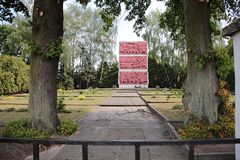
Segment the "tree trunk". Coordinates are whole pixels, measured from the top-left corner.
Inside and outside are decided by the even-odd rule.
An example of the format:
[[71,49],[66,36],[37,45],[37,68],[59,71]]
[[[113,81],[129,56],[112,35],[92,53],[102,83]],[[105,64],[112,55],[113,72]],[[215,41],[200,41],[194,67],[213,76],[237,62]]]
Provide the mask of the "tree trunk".
[[209,11],[209,2],[203,2],[201,3],[197,0],[184,0],[185,24],[185,32],[187,44],[188,61],[187,68],[187,78],[184,85],[184,95],[183,102],[186,109],[190,112],[191,116],[200,120],[206,120],[212,124],[217,121],[218,111],[218,107],[220,102],[219,98],[217,94],[218,88],[218,79],[216,73],[215,64],[213,58],[205,59],[202,67],[197,66],[199,57],[211,57],[212,46],[211,41],[211,33]]
[[33,128],[37,129],[41,131],[56,132],[59,121],[57,113],[57,72],[58,66],[59,56],[49,57],[47,59],[46,55],[52,53],[49,53],[49,45],[50,45],[60,40],[63,34],[63,0],[35,0],[34,4],[33,19],[33,41],[37,48],[36,52],[32,54],[31,60],[30,79],[29,112],[29,126]]

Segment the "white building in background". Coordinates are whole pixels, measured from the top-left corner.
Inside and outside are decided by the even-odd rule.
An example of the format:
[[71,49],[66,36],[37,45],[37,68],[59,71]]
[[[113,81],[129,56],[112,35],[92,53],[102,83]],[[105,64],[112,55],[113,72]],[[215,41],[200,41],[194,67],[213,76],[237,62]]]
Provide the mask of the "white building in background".
[[[234,55],[234,59],[235,77],[235,138],[240,138],[240,18],[234,22],[223,29],[223,35],[225,36],[229,36],[233,37]],[[240,144],[236,144],[235,150],[236,160],[240,160]]]

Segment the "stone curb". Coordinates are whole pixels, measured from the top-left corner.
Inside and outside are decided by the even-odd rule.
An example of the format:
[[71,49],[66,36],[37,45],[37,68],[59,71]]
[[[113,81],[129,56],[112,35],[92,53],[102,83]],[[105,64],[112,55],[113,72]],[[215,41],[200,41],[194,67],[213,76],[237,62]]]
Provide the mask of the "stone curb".
[[165,123],[164,124],[164,125],[167,130],[169,134],[172,139],[180,139],[180,137],[173,125],[170,123],[184,123],[181,121],[171,121],[164,115],[158,111],[148,103],[147,102],[142,96],[138,93],[140,97],[145,103],[146,105],[152,113],[156,116]]

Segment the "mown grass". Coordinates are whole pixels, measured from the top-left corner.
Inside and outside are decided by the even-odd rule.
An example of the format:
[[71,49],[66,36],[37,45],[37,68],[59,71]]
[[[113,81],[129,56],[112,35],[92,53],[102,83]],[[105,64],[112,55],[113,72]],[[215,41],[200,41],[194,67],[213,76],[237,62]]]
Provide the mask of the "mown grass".
[[[66,104],[66,109],[72,112],[70,113],[60,113],[58,114],[61,121],[62,120],[67,119],[76,120],[82,117],[85,113],[90,112],[95,110],[96,106],[97,105],[101,104],[116,91],[112,90],[96,89],[90,89],[88,90],[75,90],[58,92],[58,98],[63,97],[64,97],[64,104]],[[1,96],[0,99],[0,135],[2,134],[4,130],[4,126],[11,121],[29,117],[27,112],[17,112],[15,111],[17,110],[22,109],[27,109],[28,107],[28,94],[24,93],[25,94],[18,94],[10,96]],[[79,100],[79,95],[83,95],[87,98],[83,100]],[[10,108],[16,109],[12,112],[5,112]]]
[[156,109],[161,113],[166,116],[169,120],[176,121],[183,121],[185,119],[186,115],[184,111],[185,110],[180,110],[174,109],[172,108],[176,105],[181,105],[181,103],[160,103],[156,104],[151,104],[151,106],[152,106]]
[[[95,111],[96,105],[98,105],[104,102],[107,98],[111,96],[114,92],[113,90],[96,91],[92,91],[90,92],[86,90],[84,90],[83,94],[87,96],[91,96],[83,100],[79,100],[78,96],[80,95],[79,90],[76,90],[72,91],[64,91],[64,93],[57,93],[60,95],[57,97],[61,97],[61,95],[66,95],[64,98],[64,104],[66,104],[66,109],[72,112],[70,113],[60,113],[58,114],[61,121],[70,119],[75,121],[82,117],[82,116],[88,112],[90,112]],[[0,101],[0,134],[1,136],[4,131],[4,126],[8,123],[19,119],[23,119],[28,117],[28,113],[26,112],[16,112],[16,111],[17,110],[22,109],[27,109],[28,107],[28,94],[18,94],[10,97],[8,96],[1,96]],[[15,110],[12,112],[7,112],[5,111],[10,108],[14,108]]]
[[[58,115],[60,120],[63,121],[68,119],[73,120],[75,121],[79,119],[83,116],[88,112],[94,111],[95,109],[95,107],[93,106],[89,106],[83,107],[75,106],[68,109],[72,112],[70,113],[59,113]],[[12,121],[18,120],[20,119],[24,119],[28,118],[28,113],[26,112],[0,112],[0,134],[1,136],[4,131],[4,126],[8,123]]]

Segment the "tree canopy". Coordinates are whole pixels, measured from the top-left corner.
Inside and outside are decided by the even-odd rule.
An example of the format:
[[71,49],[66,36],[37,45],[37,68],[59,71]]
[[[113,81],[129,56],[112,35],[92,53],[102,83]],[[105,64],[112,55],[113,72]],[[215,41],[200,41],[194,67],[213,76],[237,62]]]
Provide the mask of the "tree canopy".
[[19,0],[0,0],[0,21],[5,21],[12,22],[12,21],[14,18],[15,17],[13,11],[17,12],[21,12],[25,14],[26,15],[28,15],[28,10],[26,6]]

